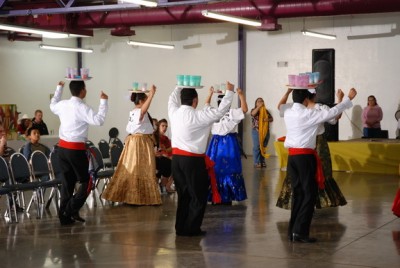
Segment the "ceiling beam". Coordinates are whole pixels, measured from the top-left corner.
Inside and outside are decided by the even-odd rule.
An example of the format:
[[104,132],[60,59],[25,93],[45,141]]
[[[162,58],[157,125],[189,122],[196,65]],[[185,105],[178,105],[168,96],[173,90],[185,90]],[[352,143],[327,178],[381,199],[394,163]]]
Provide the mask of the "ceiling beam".
[[[33,15],[63,14],[70,13],[95,12],[99,12],[116,11],[136,9],[141,9],[141,6],[137,4],[122,4],[106,5],[84,6],[80,6],[72,7],[75,1],[76,0],[71,0],[66,4],[61,0],[56,0],[57,4],[65,7],[51,8],[44,8],[40,5],[36,8],[26,9],[0,10],[0,17],[11,17]],[[205,0],[188,0],[190,1],[168,2],[162,3],[158,5],[158,8],[163,7],[177,6],[184,5],[188,5],[203,4],[211,1]],[[0,0],[1,5],[1,1],[5,2],[6,0]]]
[[26,9],[16,10],[0,10],[0,17],[12,17],[19,16],[36,15],[59,14],[73,13],[90,12],[101,12],[112,11],[127,10],[134,9],[140,7],[136,4],[118,4],[116,5],[107,5],[91,6],[71,7],[49,8]]
[[0,0],[0,10],[6,2],[8,0]]

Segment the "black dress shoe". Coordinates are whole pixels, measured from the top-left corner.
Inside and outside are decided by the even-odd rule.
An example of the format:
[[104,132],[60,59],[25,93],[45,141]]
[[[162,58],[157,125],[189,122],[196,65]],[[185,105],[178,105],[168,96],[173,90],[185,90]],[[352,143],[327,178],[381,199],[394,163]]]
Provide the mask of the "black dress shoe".
[[76,221],[83,222],[85,222],[85,219],[80,216],[79,213],[75,213],[71,215],[71,218]]
[[205,236],[207,232],[205,231],[200,230],[199,232],[192,233],[191,237],[192,236]]
[[288,234],[288,240],[292,242],[293,240],[293,235],[292,234]]
[[179,236],[189,236],[187,233],[183,232],[178,232],[177,230],[176,235]]
[[308,243],[315,243],[317,240],[318,239],[307,236],[304,236],[294,233],[293,232],[292,240],[293,238],[293,242]]
[[179,236],[191,237],[196,236],[204,236],[206,235],[206,231],[203,231],[201,230],[197,232],[178,232],[177,230],[176,235]]
[[65,213],[60,213],[59,218],[61,225],[70,225],[74,223],[76,221],[70,217],[72,216],[70,216]]

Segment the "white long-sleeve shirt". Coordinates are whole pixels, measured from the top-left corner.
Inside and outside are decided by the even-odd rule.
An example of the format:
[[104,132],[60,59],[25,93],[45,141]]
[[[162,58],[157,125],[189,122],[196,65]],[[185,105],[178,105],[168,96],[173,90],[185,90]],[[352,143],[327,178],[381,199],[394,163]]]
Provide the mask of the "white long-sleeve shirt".
[[[316,103],[313,109],[322,110],[329,110],[330,108],[329,106],[322,104]],[[324,123],[322,123],[318,125],[317,135],[320,135],[324,133],[325,132],[325,128]],[[336,117],[326,122],[330,123],[329,124],[333,125],[337,123],[337,121]]]
[[308,148],[315,149],[316,145],[316,137],[318,133],[318,128],[319,124],[326,122],[334,118],[346,109],[350,108],[352,107],[352,103],[348,97],[345,97],[343,101],[334,107],[327,110],[323,109],[309,109],[302,104],[298,103],[280,105],[280,111],[284,116],[285,123],[287,131],[286,137],[284,145],[287,148]]
[[235,109],[231,109],[221,118],[219,122],[213,124],[212,126],[211,133],[214,135],[218,135],[223,136],[228,134],[237,132],[237,125],[245,118],[242,108],[237,108]]
[[211,125],[222,117],[228,110],[232,101],[234,93],[230,91],[227,91],[218,108],[215,108],[207,105],[201,110],[196,110],[191,106],[185,105],[181,105],[180,98],[181,88],[177,88],[170,94],[168,105],[168,113],[171,124],[171,133],[172,147],[181,149],[182,150],[198,154],[204,154],[206,149],[208,137],[210,132]]
[[[316,103],[314,107],[311,109],[322,110],[329,110],[330,108],[329,106],[322,104]],[[324,133],[325,132],[325,128],[324,123],[318,124],[317,135],[320,135]],[[336,124],[337,122],[336,116],[335,118],[331,119],[328,121],[327,122],[332,125]],[[285,109],[291,108],[293,105],[293,103],[289,103],[291,104],[284,104],[286,105]],[[281,110],[280,108],[280,116],[283,117],[284,117],[282,108]]]
[[72,96],[69,100],[61,100],[63,90],[62,86],[58,85],[50,104],[50,110],[55,114],[59,116],[60,122],[59,135],[60,139],[70,142],[85,142],[87,139],[89,125],[103,126],[108,109],[108,103],[107,99],[100,99],[99,109],[97,113],[79,97]]

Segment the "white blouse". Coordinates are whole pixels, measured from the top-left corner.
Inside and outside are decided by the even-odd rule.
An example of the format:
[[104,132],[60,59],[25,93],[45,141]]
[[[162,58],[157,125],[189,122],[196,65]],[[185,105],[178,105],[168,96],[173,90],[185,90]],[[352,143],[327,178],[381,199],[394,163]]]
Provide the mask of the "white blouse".
[[213,124],[212,126],[211,133],[214,135],[218,135],[223,136],[228,134],[237,132],[237,126],[240,122],[240,121],[244,119],[244,114],[242,108],[238,108],[234,109],[231,109],[221,118],[219,122]]
[[136,108],[129,112],[129,119],[128,123],[126,127],[126,131],[130,134],[152,134],[154,130],[152,124],[151,124],[149,116],[147,112],[144,115],[141,121],[140,120],[141,110],[140,108]]

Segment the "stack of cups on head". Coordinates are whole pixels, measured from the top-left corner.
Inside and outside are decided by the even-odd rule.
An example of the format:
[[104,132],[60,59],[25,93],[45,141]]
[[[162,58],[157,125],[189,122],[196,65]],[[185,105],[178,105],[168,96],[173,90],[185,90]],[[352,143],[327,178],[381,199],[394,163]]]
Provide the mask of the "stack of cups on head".
[[80,68],[80,72],[82,80],[83,79],[88,79],[89,77],[89,69],[87,68]]
[[306,73],[301,73],[298,75],[288,75],[289,84],[290,86],[303,87],[307,87],[311,84],[317,84],[319,81],[320,73],[318,72],[308,72]]
[[68,67],[66,70],[66,78],[75,79],[80,79],[78,78],[84,79],[88,79],[89,77],[89,69],[87,68],[80,68],[80,73],[78,72],[78,68],[74,68]]
[[197,75],[178,75],[176,76],[177,80],[177,85],[180,86],[201,86],[201,76]]
[[66,78],[71,78],[71,79],[75,78],[79,78],[78,70],[79,69],[75,68],[68,67],[66,70]]
[[137,91],[145,91],[149,90],[147,88],[147,82],[143,82],[141,85],[141,87],[139,87],[139,83],[137,82],[133,82],[132,85],[132,90]]

